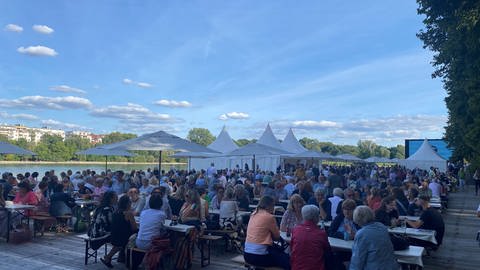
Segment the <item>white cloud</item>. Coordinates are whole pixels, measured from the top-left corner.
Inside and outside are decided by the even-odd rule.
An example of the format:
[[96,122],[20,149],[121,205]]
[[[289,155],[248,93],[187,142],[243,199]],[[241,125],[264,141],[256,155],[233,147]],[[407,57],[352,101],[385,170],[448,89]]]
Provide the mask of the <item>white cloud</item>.
[[75,109],[90,108],[93,104],[87,99],[73,96],[59,97],[30,96],[25,96],[17,99],[7,100],[9,99],[0,99],[0,107],[8,108],[31,109],[51,109],[58,110],[71,109]]
[[131,124],[136,124],[141,125],[154,122],[169,122],[176,121],[170,115],[166,114],[162,114],[150,111],[149,109],[140,105],[128,102],[126,106],[111,105],[104,108],[96,108],[91,111],[91,115],[98,117],[119,119],[122,123]]
[[37,32],[43,34],[50,34],[54,32],[55,31],[51,28],[45,25],[33,25],[32,29]]
[[29,114],[9,114],[6,112],[0,112],[0,116],[1,118],[10,119],[28,120],[37,120],[38,118],[37,116]]
[[236,119],[240,119],[240,120],[244,119],[248,119],[250,117],[249,114],[241,112],[228,112],[230,113],[226,113],[219,116],[220,121],[221,120]]
[[125,84],[132,84],[133,82],[131,79],[125,78],[121,81]]
[[192,105],[190,102],[186,101],[178,101],[162,99],[155,102],[154,103],[154,104],[167,107],[191,107]]
[[336,128],[340,126],[340,124],[336,123],[337,122],[323,120],[319,121],[307,120],[303,120],[299,121],[295,121],[293,122],[293,126],[298,128],[313,129],[321,129],[332,128]]
[[145,82],[138,82],[137,85],[138,86],[142,88],[150,88],[154,86],[150,84]]
[[121,81],[125,84],[130,85],[135,85],[142,88],[152,88],[153,86],[152,84],[145,82],[139,82],[126,78],[125,78]]
[[49,120],[43,120],[41,121],[42,125],[44,125],[51,128],[65,129],[74,130],[88,130],[89,128],[79,125],[70,123],[66,123],[51,119],[47,119]]
[[23,27],[20,26],[15,24],[7,24],[4,28],[5,31],[14,32],[15,32],[19,33],[23,31]]
[[27,47],[20,47],[16,50],[20,53],[29,55],[34,56],[55,56],[59,54],[55,51],[55,50],[48,47],[42,46],[31,46]]
[[86,91],[83,90],[78,88],[71,87],[67,85],[57,85],[59,86],[54,86],[50,87],[50,90],[57,91],[57,92],[72,93],[86,94]]

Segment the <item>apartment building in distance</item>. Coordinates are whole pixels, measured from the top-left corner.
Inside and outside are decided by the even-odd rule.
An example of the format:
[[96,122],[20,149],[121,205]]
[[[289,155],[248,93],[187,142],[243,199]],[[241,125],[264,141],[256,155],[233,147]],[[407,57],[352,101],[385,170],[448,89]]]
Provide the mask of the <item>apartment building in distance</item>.
[[68,137],[77,136],[82,138],[87,139],[93,144],[101,144],[103,139],[104,135],[100,135],[89,133],[91,132],[83,131],[68,131],[66,134],[67,139]]
[[61,130],[46,128],[34,128],[28,127],[21,125],[12,125],[0,124],[0,135],[4,135],[10,140],[15,140],[24,139],[29,142],[39,143],[42,137],[42,136],[46,134],[60,136],[64,140],[66,136],[65,131]]

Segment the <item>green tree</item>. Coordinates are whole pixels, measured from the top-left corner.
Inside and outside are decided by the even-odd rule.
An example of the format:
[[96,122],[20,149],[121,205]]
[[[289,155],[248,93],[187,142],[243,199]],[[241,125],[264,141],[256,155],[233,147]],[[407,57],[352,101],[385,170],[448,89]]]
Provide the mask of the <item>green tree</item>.
[[209,130],[205,128],[193,128],[188,132],[187,139],[189,140],[196,143],[204,146],[208,146],[210,144],[215,140],[215,136],[213,136]]
[[105,135],[102,140],[102,144],[109,144],[118,142],[133,138],[137,137],[137,135],[135,134],[128,133],[112,132],[112,133]]
[[375,155],[375,151],[378,146],[373,141],[367,140],[359,140],[357,144],[358,150],[358,157],[364,159]]
[[239,139],[235,141],[234,142],[240,147],[244,146],[250,143],[254,143],[258,140],[254,139],[250,140],[246,139]]
[[73,156],[68,149],[63,140],[61,136],[56,136],[45,134],[42,138],[39,144],[34,149],[38,156],[38,160],[53,161],[61,161],[70,160]]
[[476,164],[480,165],[480,84],[480,45],[480,6],[479,1],[465,0],[417,0],[419,5],[418,13],[425,16],[423,21],[425,28],[418,33],[418,37],[423,41],[425,47],[434,52],[432,63],[435,69],[432,77],[442,78],[447,95],[445,100],[448,111],[448,118],[445,135],[445,139],[453,150],[453,159],[467,158]]
[[402,145],[398,145],[395,147],[391,147],[389,148],[390,154],[390,158],[393,159],[393,158],[404,159],[405,155],[405,147]]

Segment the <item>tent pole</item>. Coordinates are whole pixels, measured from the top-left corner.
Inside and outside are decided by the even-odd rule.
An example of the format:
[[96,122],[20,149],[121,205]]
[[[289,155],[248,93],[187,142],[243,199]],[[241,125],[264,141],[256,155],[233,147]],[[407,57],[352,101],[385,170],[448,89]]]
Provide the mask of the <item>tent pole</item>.
[[105,155],[105,174],[107,174],[107,163],[108,157],[109,156]]
[[256,171],[256,166],[255,168],[256,164],[255,155],[253,155],[252,165],[252,169],[255,174]]
[[159,179],[161,176],[161,162],[162,152],[160,149],[159,154],[159,161],[158,159],[159,165]]

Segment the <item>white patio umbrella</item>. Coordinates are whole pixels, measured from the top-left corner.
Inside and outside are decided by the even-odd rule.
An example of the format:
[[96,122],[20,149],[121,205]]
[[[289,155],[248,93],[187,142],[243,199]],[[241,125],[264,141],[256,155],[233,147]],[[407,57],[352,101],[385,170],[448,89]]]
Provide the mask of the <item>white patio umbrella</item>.
[[127,157],[134,156],[134,154],[128,152],[128,151],[112,149],[106,149],[101,146],[100,147],[96,147],[80,151],[78,151],[74,154],[79,155],[89,155],[104,156],[105,158],[105,172],[107,172],[108,155],[109,156],[125,156]]
[[36,153],[14,145],[6,142],[0,141],[0,154],[7,154],[26,155],[36,155]]
[[169,150],[183,152],[196,152],[213,153],[217,153],[217,152],[201,145],[194,143],[163,131],[159,131],[153,133],[145,134],[141,136],[123,141],[107,145],[103,145],[102,148],[109,149],[126,150],[155,151],[159,151],[159,171],[161,171],[161,157],[162,151]]

